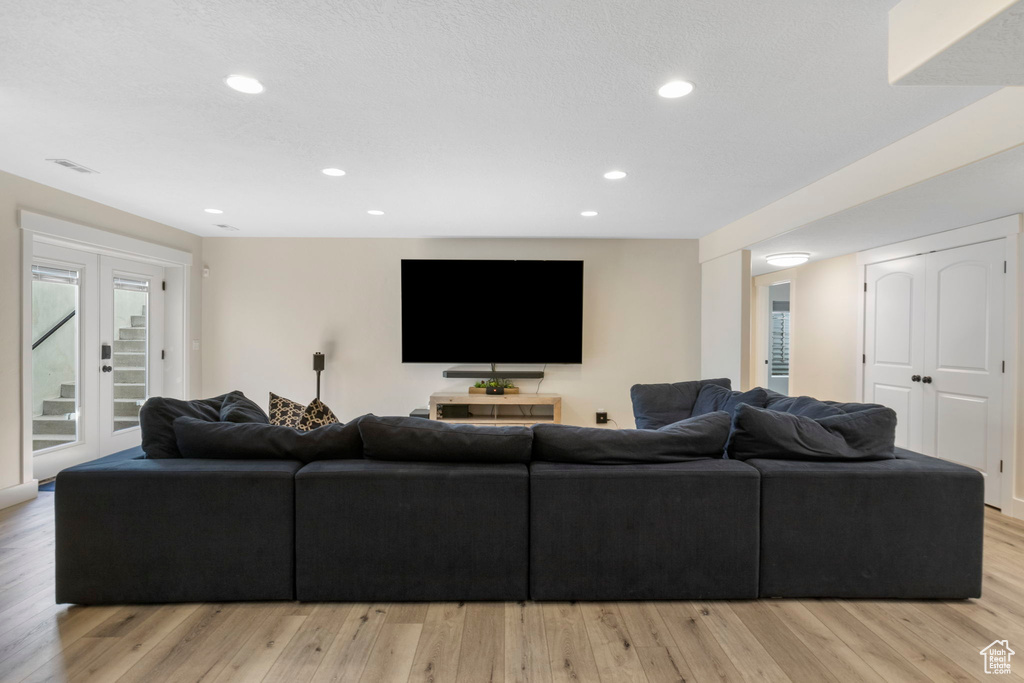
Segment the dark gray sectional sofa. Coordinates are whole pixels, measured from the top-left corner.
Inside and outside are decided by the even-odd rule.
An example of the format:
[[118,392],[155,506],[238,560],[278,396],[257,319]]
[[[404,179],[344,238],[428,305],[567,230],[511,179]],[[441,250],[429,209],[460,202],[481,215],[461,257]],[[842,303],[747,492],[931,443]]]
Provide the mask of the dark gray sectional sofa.
[[[62,471],[56,485],[57,601],[85,604],[257,600],[354,601],[724,599],[775,597],[967,598],[980,596],[984,482],[973,470],[903,450],[857,459],[878,446],[849,426],[864,422],[848,415],[866,409],[883,422],[887,417],[878,408],[728,391],[728,379],[633,387],[634,411],[644,433],[561,427],[458,429],[416,418],[367,418],[314,435],[282,434],[270,425],[218,423],[217,412],[234,394],[202,402],[204,424],[189,418],[187,402],[166,402],[143,413],[147,450],[135,449]],[[757,441],[766,421],[786,440],[796,438],[793,460]],[[837,438],[851,445],[842,462],[821,455]],[[744,434],[759,458],[734,451]],[[200,444],[218,444],[213,455]]]

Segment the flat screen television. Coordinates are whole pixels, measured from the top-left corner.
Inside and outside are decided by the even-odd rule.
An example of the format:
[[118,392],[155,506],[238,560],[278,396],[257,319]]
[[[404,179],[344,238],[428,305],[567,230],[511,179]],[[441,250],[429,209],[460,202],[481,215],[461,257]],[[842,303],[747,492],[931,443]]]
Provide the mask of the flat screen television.
[[533,363],[582,364],[583,295],[583,261],[529,260],[430,260],[406,259],[401,262],[402,313],[402,361],[406,363]]

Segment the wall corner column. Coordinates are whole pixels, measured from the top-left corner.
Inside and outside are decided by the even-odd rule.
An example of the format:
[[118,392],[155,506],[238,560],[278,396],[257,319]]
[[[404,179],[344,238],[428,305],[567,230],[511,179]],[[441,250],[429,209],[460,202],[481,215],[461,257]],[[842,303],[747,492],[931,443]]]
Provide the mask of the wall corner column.
[[749,382],[750,344],[750,289],[751,275],[749,250],[740,250],[703,262],[701,268],[701,378],[729,377],[736,388],[746,389]]

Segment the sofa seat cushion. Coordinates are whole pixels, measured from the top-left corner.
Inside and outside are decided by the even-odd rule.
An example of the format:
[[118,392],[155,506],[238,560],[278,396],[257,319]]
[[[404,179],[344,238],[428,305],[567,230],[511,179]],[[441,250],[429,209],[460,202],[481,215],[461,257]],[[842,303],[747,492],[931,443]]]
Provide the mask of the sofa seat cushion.
[[892,409],[880,406],[852,413],[839,413],[818,419],[741,404],[734,415],[728,447],[728,457],[741,460],[760,458],[799,460],[857,461],[890,459],[894,457],[896,414]]
[[529,474],[524,464],[421,463],[360,460],[332,460],[308,464],[296,476],[296,519],[297,595],[299,600],[364,601],[517,600],[527,599],[528,564]]
[[294,599],[294,475],[302,464],[291,461],[200,460],[173,458],[113,460],[106,459],[63,470],[57,477],[55,499],[56,537],[56,598],[59,603],[102,604],[284,600]]
[[328,459],[349,459],[362,457],[362,442],[359,431],[359,418],[346,424],[331,424],[309,431],[302,431],[289,427],[255,423],[207,422],[187,417],[176,418],[173,425],[178,448],[184,458],[270,460],[298,460],[305,463]]
[[708,459],[670,464],[602,465],[533,462],[530,466],[530,550],[531,598],[538,600],[750,599],[757,596],[760,477],[755,469],[735,460]]
[[537,461],[585,463],[611,465],[680,462],[698,459],[722,457],[730,433],[730,415],[724,411],[685,419],[656,430],[626,430],[591,428],[549,424],[534,425],[533,459]]
[[725,411],[733,415],[740,405],[751,405],[763,408],[767,401],[767,394],[765,389],[756,387],[745,392],[733,391],[714,384],[708,384],[701,388],[693,407],[693,415],[700,415],[720,411]]
[[522,426],[481,426],[446,423],[409,417],[382,417],[368,416],[360,421],[359,428],[364,447],[364,455],[367,459],[413,462],[525,463],[530,461],[533,438],[533,430]]
[[760,593],[761,597],[912,598],[964,598],[980,596],[984,508],[984,484],[982,475],[973,469],[897,448],[895,458],[869,462],[816,462],[754,459],[746,462],[761,473],[761,550]]
[[632,386],[630,392],[636,428],[641,429],[657,429],[693,416],[693,406],[702,387],[708,384],[713,384],[729,389],[731,385],[730,380],[725,378],[671,383],[649,384],[637,384]]

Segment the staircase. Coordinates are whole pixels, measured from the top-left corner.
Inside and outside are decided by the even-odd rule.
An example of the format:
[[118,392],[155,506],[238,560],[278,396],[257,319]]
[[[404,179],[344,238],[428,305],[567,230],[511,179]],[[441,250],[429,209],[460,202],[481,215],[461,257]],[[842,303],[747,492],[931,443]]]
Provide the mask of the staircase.
[[146,398],[146,347],[147,319],[145,315],[136,316],[132,315],[130,328],[120,328],[118,338],[113,345],[113,386],[115,431],[139,426],[139,411]]
[[76,386],[74,382],[61,384],[59,397],[43,400],[42,415],[33,417],[33,451],[44,449],[75,441],[77,432],[77,417],[75,413],[76,399]]
[[[131,327],[119,328],[118,339],[114,341],[112,354],[114,415],[115,431],[139,426],[139,409],[146,398],[146,315],[131,316]],[[43,400],[42,415],[33,417],[33,451],[73,442],[77,439],[76,386],[74,382],[62,383],[59,397]]]

